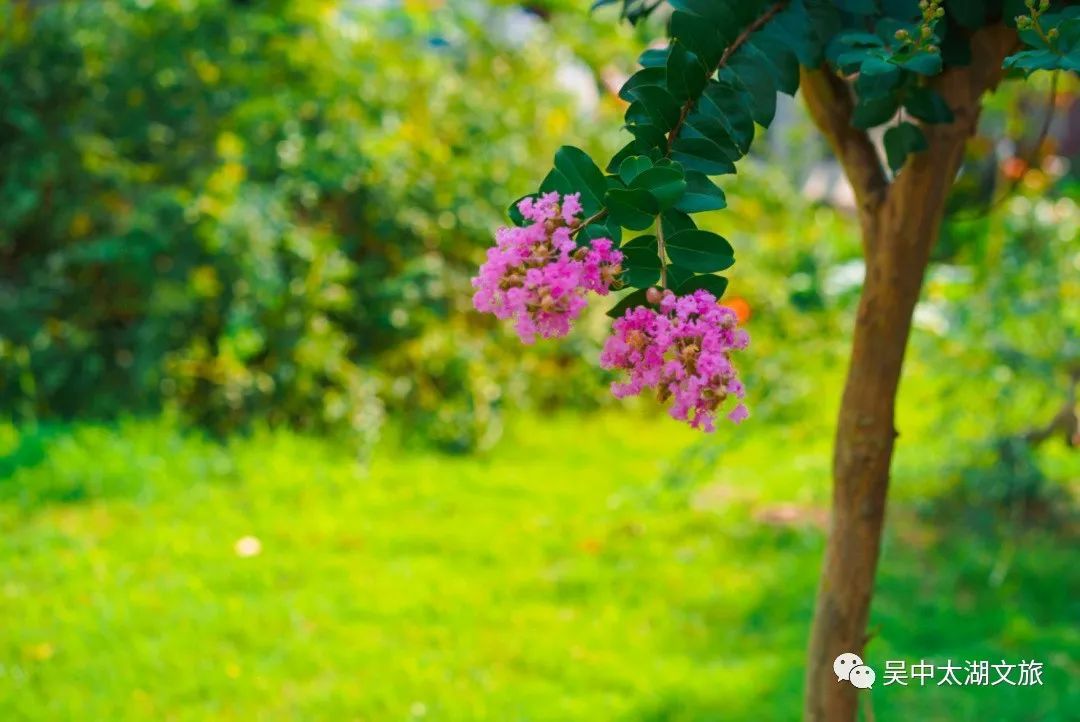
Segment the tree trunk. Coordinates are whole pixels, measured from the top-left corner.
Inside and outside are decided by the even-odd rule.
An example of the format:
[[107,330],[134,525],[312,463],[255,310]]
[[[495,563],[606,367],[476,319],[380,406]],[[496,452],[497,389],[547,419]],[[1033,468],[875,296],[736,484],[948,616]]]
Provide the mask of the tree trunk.
[[836,678],[832,668],[835,657],[848,651],[862,656],[884,521],[891,458],[897,433],[894,427],[895,400],[913,313],[932,248],[937,238],[947,195],[962,159],[965,141],[975,131],[981,94],[999,80],[1001,63],[1015,43],[1015,34],[1000,25],[978,31],[972,36],[973,60],[970,66],[950,69],[932,81],[932,86],[945,98],[955,115],[954,123],[923,127],[930,149],[911,158],[892,183],[887,180],[874,147],[865,133],[849,126],[852,102],[847,84],[824,71],[804,71],[802,90],[810,111],[840,159],[856,193],[866,262],[866,273],[855,324],[853,348],[836,431],[833,467],[832,517],[809,646],[804,717],[809,722],[855,722],[858,694],[870,694]]

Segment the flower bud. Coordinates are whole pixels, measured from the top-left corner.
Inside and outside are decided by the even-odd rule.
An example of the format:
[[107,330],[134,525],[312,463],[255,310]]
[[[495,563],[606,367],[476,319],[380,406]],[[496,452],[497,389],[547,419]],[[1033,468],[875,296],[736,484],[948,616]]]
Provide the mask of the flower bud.
[[655,305],[659,304],[663,296],[662,292],[659,288],[651,287],[646,292],[646,301],[650,304]]

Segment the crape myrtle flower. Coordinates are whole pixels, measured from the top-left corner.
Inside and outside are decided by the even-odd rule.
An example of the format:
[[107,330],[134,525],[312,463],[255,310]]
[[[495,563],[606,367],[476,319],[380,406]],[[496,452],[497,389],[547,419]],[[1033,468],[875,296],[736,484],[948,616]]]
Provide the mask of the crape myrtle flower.
[[737,326],[738,320],[734,310],[718,304],[716,297],[704,290],[680,297],[669,291],[657,292],[656,307],[638,306],[627,310],[613,325],[613,334],[606,342],[601,355],[601,365],[605,368],[626,371],[627,379],[612,383],[612,393],[619,398],[639,394],[646,389],[655,389],[660,402],[671,401],[670,414],[675,419],[687,421],[691,427],[710,432],[715,429],[716,414],[729,398],[736,403],[726,416],[736,424],[748,417],[748,410],[741,400],[746,393],[731,359],[732,351],[745,349],[749,343],[749,335]]
[[556,191],[520,201],[517,208],[528,223],[522,227],[500,228],[496,235],[496,244],[487,251],[487,259],[471,282],[475,289],[473,303],[477,310],[494,314],[498,318],[513,321],[515,330],[524,343],[533,343],[537,336],[548,338],[565,336],[586,305],[586,295],[590,290],[604,296],[617,284],[623,255],[609,238],[593,239],[589,245],[579,246],[572,237],[582,212],[579,193],[562,196]]

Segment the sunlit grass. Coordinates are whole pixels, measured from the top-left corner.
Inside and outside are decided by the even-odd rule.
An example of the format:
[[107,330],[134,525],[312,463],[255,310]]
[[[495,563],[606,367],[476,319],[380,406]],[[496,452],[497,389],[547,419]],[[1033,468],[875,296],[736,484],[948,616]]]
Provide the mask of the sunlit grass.
[[[799,717],[803,652],[824,535],[820,525],[828,493],[828,408],[794,428],[762,424],[752,433],[726,433],[706,441],[669,420],[635,415],[514,417],[506,439],[484,456],[448,456],[385,442],[364,470],[346,448],[282,433],[262,433],[221,445],[178,431],[166,421],[1,432],[0,447],[7,459],[0,481],[0,705],[3,720],[755,720],[787,720]],[[877,688],[872,692],[877,720],[1068,719],[1080,703],[1075,556],[1059,531],[1029,530],[1010,539],[918,522],[901,483],[883,561],[868,659],[1032,658],[1046,662],[1045,687],[1034,689]],[[259,539],[259,551],[235,545],[246,535]]]

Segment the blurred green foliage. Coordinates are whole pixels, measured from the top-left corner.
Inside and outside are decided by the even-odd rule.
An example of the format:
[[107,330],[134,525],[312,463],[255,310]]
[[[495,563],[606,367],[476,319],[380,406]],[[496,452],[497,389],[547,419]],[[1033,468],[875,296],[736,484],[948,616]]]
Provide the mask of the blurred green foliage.
[[[610,99],[585,97],[564,75],[583,65],[551,25],[513,5],[411,2],[397,8],[330,2],[228,2],[224,0],[112,0],[34,5],[3,0],[0,37],[0,406],[26,418],[147,411],[174,404],[204,427],[224,432],[258,419],[370,437],[381,415],[376,392],[414,418],[419,432],[451,447],[468,448],[497,432],[498,407],[537,387],[559,399],[569,395],[543,373],[563,374],[573,349],[545,350],[521,367],[502,364],[498,338],[469,314],[469,279],[508,202],[533,184],[538,165],[569,132],[595,146],[594,118],[615,115]],[[604,21],[594,27],[598,52],[608,43],[629,46],[629,30]]]
[[[27,3],[0,0],[0,411],[24,420],[175,410],[221,434],[259,422],[348,435],[355,447],[369,446],[386,406],[416,438],[458,451],[487,446],[499,436],[506,408],[592,407],[607,400],[603,377],[592,365],[609,323],[596,308],[564,342],[535,345],[522,355],[504,331],[471,310],[469,281],[509,201],[534,188],[557,145],[569,140],[600,156],[626,141],[615,129],[622,109],[613,94],[657,24],[629,28],[604,11],[590,17],[572,0],[372,3],[194,0]],[[978,440],[1013,434],[1060,405],[1064,374],[1077,357],[1076,172],[1043,171],[1056,149],[1035,147],[1019,177],[997,149],[1012,135],[1039,146],[1030,116],[1040,117],[1047,79],[1037,77],[990,97],[938,247],[909,358],[953,369],[956,388],[980,377],[996,410]],[[728,183],[729,210],[700,216],[702,226],[730,238],[743,262],[732,276],[727,298],[749,312],[753,349],[743,362],[754,410],[764,419],[789,423],[837,394],[816,371],[845,365],[851,311],[863,274],[851,218],[800,194],[799,181],[830,156],[797,106],[784,102],[773,128]],[[935,402],[942,429],[966,426],[968,408]],[[1004,178],[1022,180],[1018,202],[990,204]],[[1056,93],[1062,108],[1076,102],[1076,81],[1062,78]]]

